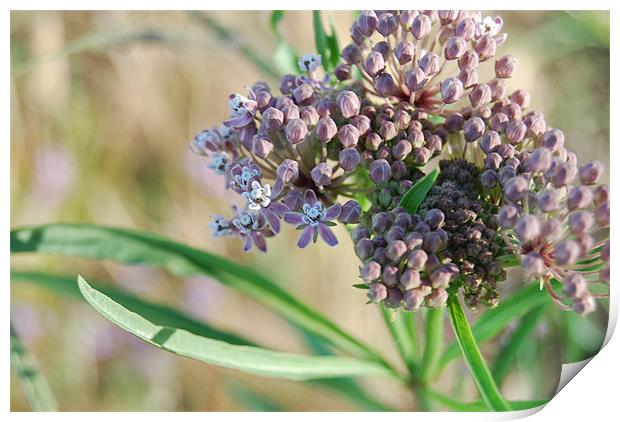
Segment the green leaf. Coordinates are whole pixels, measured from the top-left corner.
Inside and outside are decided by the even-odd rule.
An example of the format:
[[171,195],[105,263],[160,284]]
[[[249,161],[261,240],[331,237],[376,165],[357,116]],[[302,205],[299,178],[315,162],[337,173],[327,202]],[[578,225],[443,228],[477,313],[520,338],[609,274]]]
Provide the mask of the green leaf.
[[381,360],[378,354],[350,335],[324,316],[301,302],[261,273],[251,268],[240,265],[225,259],[154,234],[132,230],[90,225],[55,224],[46,226],[16,229],[11,232],[11,252],[34,252],[82,257],[102,260],[106,259],[125,264],[138,264],[166,268],[173,276],[186,277],[202,274],[210,276],[228,286],[236,289],[276,312],[290,321],[322,337],[342,350]]
[[319,55],[321,55],[323,67],[328,71],[331,70],[331,63],[330,58],[328,55],[328,37],[324,29],[321,18],[321,12],[316,10],[312,12],[315,46],[316,50]]
[[284,16],[285,12],[286,11],[280,10],[273,10],[271,14],[270,21],[270,27],[273,33],[278,39],[282,38],[281,34],[279,30],[279,25]]
[[399,205],[404,208],[412,214],[416,213],[419,207],[434,184],[439,174],[439,169],[433,169],[433,170],[416,182],[416,184],[409,189],[402,198]]
[[444,343],[444,308],[434,309],[429,308],[426,313],[425,334],[425,344],[421,367],[420,379],[422,382],[429,383],[436,370],[440,360],[442,351],[442,347]]
[[274,61],[279,70],[283,73],[292,74],[299,74],[300,71],[298,63],[299,53],[291,46],[286,42],[280,31],[279,26],[280,23],[284,17],[285,12],[281,10],[276,10],[272,12],[270,20],[270,27],[277,41],[277,45],[274,54]]
[[331,69],[335,69],[340,61],[340,49],[336,31],[332,20],[330,18],[330,22],[331,34],[327,38],[327,50],[329,53],[329,60]]
[[497,354],[498,358],[493,367],[493,377],[500,386],[504,378],[507,375],[512,363],[521,349],[525,346],[530,339],[531,334],[537,326],[540,320],[546,311],[547,306],[543,305],[536,308],[530,311],[522,318],[518,327],[512,334],[510,338]]
[[448,309],[454,332],[466,363],[474,380],[476,386],[484,403],[493,411],[506,411],[511,410],[508,404],[501,395],[483,358],[478,347],[468,322],[456,294],[451,294],[448,299]]
[[[424,392],[427,397],[444,406],[454,411],[465,412],[481,412],[489,410],[483,401],[477,401],[466,403],[458,401],[453,398],[429,389],[425,389]],[[509,401],[510,408],[513,410],[524,410],[538,407],[547,403],[551,399],[542,399],[538,400]]]
[[227,383],[226,389],[235,402],[244,408],[249,411],[264,412],[279,412],[285,410],[279,404],[250,388],[246,385],[236,381],[231,381]]
[[[502,300],[498,306],[494,309],[487,309],[478,319],[474,325],[472,330],[476,341],[480,343],[493,337],[502,331],[510,321],[523,315],[532,309],[543,306],[551,301],[548,295],[545,291],[540,291],[539,285],[535,283],[529,283],[506,299]],[[459,345],[453,342],[446,350],[441,360],[438,370],[439,372],[452,360],[460,356]]]
[[[176,310],[167,306],[147,301],[116,288],[96,283],[91,283],[95,289],[101,292],[130,311],[141,315],[158,325],[167,326],[173,326],[190,332],[194,334],[228,342],[237,345],[255,345],[254,343],[238,335],[218,329],[204,322],[191,318]],[[84,300],[74,279],[76,278],[36,272],[11,272],[11,282],[31,282],[54,293],[63,295],[73,299]]]
[[35,358],[29,352],[18,336],[11,323],[10,330],[10,362],[21,385],[31,408],[34,411],[43,411],[48,412],[57,410],[57,405],[47,382],[41,373]]
[[118,304],[107,296],[91,287],[80,275],[78,285],[81,293],[92,306],[105,317],[118,326],[155,346],[179,355],[226,368],[235,369],[262,376],[295,380],[306,380],[344,376],[393,376],[384,366],[374,362],[345,357],[329,356],[306,356],[273,351],[256,347],[233,345],[222,341],[196,335],[185,330],[158,325]]
[[417,364],[415,356],[416,348],[409,334],[407,324],[405,320],[405,315],[399,314],[392,309],[387,308],[383,305],[381,305],[381,311],[385,324],[397,347],[399,353],[403,361],[411,372],[417,371]]

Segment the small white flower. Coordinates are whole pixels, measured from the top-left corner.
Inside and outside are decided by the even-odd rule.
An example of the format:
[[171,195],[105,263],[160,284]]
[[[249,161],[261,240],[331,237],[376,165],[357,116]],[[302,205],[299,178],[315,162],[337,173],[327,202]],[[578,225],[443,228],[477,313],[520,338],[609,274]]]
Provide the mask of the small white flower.
[[232,128],[225,126],[221,126],[219,130],[218,131],[221,138],[226,141],[231,140],[233,137],[235,132]]
[[314,205],[304,204],[303,207],[304,216],[303,217],[304,223],[314,227],[319,225],[320,221],[324,218],[325,212],[323,205],[319,202],[316,202]]
[[482,36],[488,34],[491,36],[496,36],[501,30],[503,26],[503,21],[501,17],[497,16],[495,17],[487,16],[482,19],[478,18],[476,21],[476,36]]
[[233,94],[229,96],[228,106],[232,117],[243,115],[247,111],[245,106],[250,100],[246,97],[239,94]]
[[238,217],[233,219],[232,223],[236,228],[240,230],[241,233],[248,234],[255,230],[257,230],[259,225],[257,216],[254,213],[242,212]]
[[231,232],[230,222],[221,215],[215,215],[213,221],[209,225],[212,231],[212,237],[216,238],[229,235]]
[[223,152],[216,152],[211,155],[211,161],[208,165],[208,167],[215,171],[216,174],[220,175],[225,174],[228,168],[230,161],[230,157],[227,153]]
[[254,210],[259,210],[262,208],[266,208],[271,202],[271,187],[267,184],[263,187],[260,183],[254,180],[251,185],[251,192],[245,192],[242,194],[248,201],[248,208]]
[[309,53],[302,56],[304,57],[299,58],[298,63],[299,67],[302,72],[313,72],[321,66],[322,62],[321,56],[315,54]]

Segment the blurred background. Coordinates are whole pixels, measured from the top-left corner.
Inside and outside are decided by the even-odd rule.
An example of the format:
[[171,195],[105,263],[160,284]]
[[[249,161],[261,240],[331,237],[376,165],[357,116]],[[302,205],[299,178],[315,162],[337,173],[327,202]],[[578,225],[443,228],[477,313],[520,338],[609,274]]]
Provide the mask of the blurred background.
[[[376,306],[364,306],[364,291],[351,288],[356,279],[358,262],[342,228],[337,234],[344,246],[334,250],[320,243],[299,253],[292,249],[298,233],[290,230],[270,241],[270,254],[244,254],[237,239],[212,240],[207,225],[212,214],[228,214],[233,195],[223,189],[223,182],[189,151],[188,142],[201,129],[219,124],[226,116],[227,96],[262,79],[277,87],[276,79],[247,58],[243,50],[254,52],[259,59],[271,63],[277,42],[269,26],[270,12],[32,12],[11,12],[11,223],[13,227],[59,222],[85,222],[149,230],[269,272],[273,278],[306,303],[332,318],[348,331],[394,358],[398,356]],[[85,304],[56,296],[24,282],[11,284],[11,315],[17,332],[38,361],[62,410],[81,411],[125,410],[190,411],[259,410],[356,410],[360,407],[317,385],[259,378],[181,358],[147,345],[108,322]],[[503,12],[508,39],[497,54],[514,53],[521,63],[509,87],[527,89],[532,95],[532,109],[544,111],[548,124],[564,130],[568,145],[585,162],[596,158],[609,166],[609,14],[605,12]],[[173,306],[193,316],[238,333],[274,349],[306,353],[303,340],[291,326],[261,306],[208,278],[173,279],[161,270],[54,257],[20,256],[12,258],[12,269],[46,271],[74,277],[79,272],[89,279],[108,281],[144,298]],[[501,387],[505,396],[512,400],[549,397],[557,386],[561,363],[583,359],[599,351],[607,324],[607,302],[586,319],[552,309],[545,315]],[[301,53],[314,51],[311,12],[287,12],[280,26],[283,37]],[[409,393],[389,381],[362,380],[363,385],[377,398],[401,410],[414,405]],[[454,361],[436,388],[448,394],[462,391],[465,399],[475,399],[475,390],[461,361]],[[342,47],[346,43],[353,12],[323,12],[334,21]],[[28,404],[12,373],[11,410],[28,410]],[[508,332],[485,344],[483,351],[491,359]]]

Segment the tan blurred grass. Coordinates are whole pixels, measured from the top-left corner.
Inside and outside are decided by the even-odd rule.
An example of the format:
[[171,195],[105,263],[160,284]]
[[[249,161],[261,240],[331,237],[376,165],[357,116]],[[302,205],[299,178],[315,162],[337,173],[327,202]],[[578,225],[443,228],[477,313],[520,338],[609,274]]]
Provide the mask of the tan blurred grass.
[[[237,240],[211,241],[206,225],[211,214],[228,213],[228,204],[235,199],[187,148],[188,140],[202,128],[218,124],[225,116],[227,95],[265,77],[229,44],[224,44],[182,12],[12,12],[11,19],[12,62],[15,73],[11,81],[11,226],[59,222],[90,222],[151,230],[267,271],[294,294],[332,318],[349,331],[395,357],[395,351],[374,307],[363,306],[363,292],[349,288],[355,282],[357,263],[351,248],[314,247],[301,253],[292,248],[296,234],[290,231],[271,242],[269,255],[242,254]],[[12,287],[13,308],[29,310],[39,329],[27,341],[40,360],[63,410],[238,410],[224,387],[228,378],[241,379],[291,410],[349,410],[351,405],[310,385],[260,379],[184,360],[138,345],[117,332],[85,306],[65,301],[23,285]],[[510,38],[502,51],[515,53],[522,63],[511,87],[528,89],[533,95],[533,108],[545,111],[550,125],[564,129],[570,146],[585,160],[596,158],[609,165],[609,50],[600,39],[580,38],[571,46],[569,37],[554,37],[566,28],[555,22],[566,15],[544,12],[510,12],[504,14]],[[191,281],[173,280],[160,271],[58,258],[17,257],[12,261],[16,268],[44,269],[114,281],[149,298],[183,307],[191,296],[205,299],[204,309],[194,303],[193,311],[215,323],[281,350],[304,351],[304,347],[290,326],[240,294],[206,282],[206,289],[192,288]],[[267,12],[215,12],[211,15],[268,58],[275,47]],[[313,50],[310,12],[289,12],[281,30],[301,52]],[[369,389],[401,409],[411,405],[408,393],[387,382],[369,382]],[[350,12],[332,12],[342,45],[347,40]],[[55,55],[77,39],[89,35],[87,48],[77,54]],[[102,345],[92,338],[113,336],[117,349],[96,359]],[[531,384],[522,380],[511,387],[510,398],[527,397]],[[21,392],[13,388],[12,408],[26,408]],[[598,13],[595,22],[610,23],[608,14]],[[150,34],[152,41],[136,40],[135,33]],[[341,230],[338,237],[346,244],[348,236]],[[553,388],[553,373],[547,389]]]

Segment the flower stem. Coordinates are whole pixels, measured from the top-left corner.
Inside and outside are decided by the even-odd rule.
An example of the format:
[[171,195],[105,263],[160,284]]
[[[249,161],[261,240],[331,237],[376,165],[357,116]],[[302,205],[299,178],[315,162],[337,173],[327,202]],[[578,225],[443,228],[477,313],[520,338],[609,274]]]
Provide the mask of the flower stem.
[[510,407],[501,394],[481,354],[477,344],[474,338],[469,324],[466,318],[462,307],[456,294],[451,294],[448,299],[448,309],[453,328],[459,345],[465,361],[468,367],[483,401],[492,411],[509,411]]
[[431,380],[431,375],[435,373],[441,357],[444,337],[444,309],[429,309],[426,314],[425,329],[425,346],[420,371],[420,381],[427,385]]

